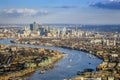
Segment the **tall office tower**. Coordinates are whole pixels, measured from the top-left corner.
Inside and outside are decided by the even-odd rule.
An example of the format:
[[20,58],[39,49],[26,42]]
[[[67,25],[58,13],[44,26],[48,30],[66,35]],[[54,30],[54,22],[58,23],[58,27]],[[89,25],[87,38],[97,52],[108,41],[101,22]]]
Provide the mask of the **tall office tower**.
[[81,31],[79,29],[77,32],[77,36],[78,38],[81,37]]
[[114,36],[113,45],[116,46],[117,42],[117,38],[119,38],[118,34],[116,33]]
[[41,30],[42,29],[42,25],[40,24],[38,24],[38,30]]
[[64,27],[62,31],[62,35],[61,35],[63,38],[66,37],[66,27]]
[[30,24],[30,30],[33,31],[33,24]]
[[48,26],[47,25],[48,29],[48,32],[50,32],[51,28]]
[[54,28],[53,27],[52,32],[53,37],[57,37],[57,30],[58,29]]
[[49,26],[45,26],[44,28],[47,33],[50,33],[51,28]]
[[60,29],[57,29],[57,36],[59,39],[60,35]]
[[106,45],[109,46],[110,42],[108,38],[106,41]]
[[101,39],[102,49],[104,46],[104,38]]
[[33,24],[30,24],[30,29],[31,31],[35,31],[38,30],[39,26],[35,21]]
[[66,33],[66,27],[64,27],[62,31],[62,34],[65,35]]
[[116,44],[116,39],[114,39],[113,44],[115,47],[117,43]]

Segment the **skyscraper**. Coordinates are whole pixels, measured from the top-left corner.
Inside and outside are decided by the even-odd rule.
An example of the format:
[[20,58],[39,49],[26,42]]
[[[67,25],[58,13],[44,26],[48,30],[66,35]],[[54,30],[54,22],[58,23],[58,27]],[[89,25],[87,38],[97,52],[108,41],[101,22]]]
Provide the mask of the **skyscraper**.
[[39,26],[35,21],[33,24],[30,24],[30,29],[31,31],[35,31],[38,30]]

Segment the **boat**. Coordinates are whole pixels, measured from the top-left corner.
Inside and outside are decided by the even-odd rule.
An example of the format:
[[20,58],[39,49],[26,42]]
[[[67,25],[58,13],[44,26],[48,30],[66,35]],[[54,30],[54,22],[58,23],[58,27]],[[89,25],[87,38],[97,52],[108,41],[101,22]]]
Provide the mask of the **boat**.
[[96,58],[95,57],[94,55],[90,54],[89,53],[89,57],[92,59]]
[[41,70],[40,73],[40,74],[44,74],[45,72],[45,70]]
[[91,64],[90,62],[89,64]]
[[68,65],[67,68],[70,68],[72,66]]
[[82,71],[77,71],[77,75],[84,75],[84,72]]
[[72,62],[72,59],[68,60],[71,62]]
[[91,68],[87,68],[83,70],[85,71],[83,72],[93,72],[95,70]]

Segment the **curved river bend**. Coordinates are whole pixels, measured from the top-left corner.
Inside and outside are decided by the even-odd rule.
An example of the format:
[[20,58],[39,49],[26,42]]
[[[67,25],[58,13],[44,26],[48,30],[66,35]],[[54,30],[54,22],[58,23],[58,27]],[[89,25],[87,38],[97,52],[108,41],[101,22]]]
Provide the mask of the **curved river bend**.
[[[94,69],[95,72],[95,70],[97,65],[98,65],[103,61],[101,60],[100,59],[96,57],[93,59],[88,56],[88,53],[80,51],[67,49],[63,48],[53,47],[39,46],[35,45],[21,44],[15,44],[10,42],[11,39],[3,39],[5,40],[0,40],[0,44],[5,44],[19,46],[31,47],[36,48],[44,48],[54,50],[56,50],[60,52],[65,52],[63,53],[69,54],[54,65],[56,66],[52,69],[48,71],[47,70],[44,74],[40,74],[39,75],[40,71],[37,71],[29,76],[29,80],[63,80],[65,78],[75,77],[77,72],[77,71],[81,71],[85,69],[86,68],[90,68]],[[89,64],[90,63],[92,64]]]

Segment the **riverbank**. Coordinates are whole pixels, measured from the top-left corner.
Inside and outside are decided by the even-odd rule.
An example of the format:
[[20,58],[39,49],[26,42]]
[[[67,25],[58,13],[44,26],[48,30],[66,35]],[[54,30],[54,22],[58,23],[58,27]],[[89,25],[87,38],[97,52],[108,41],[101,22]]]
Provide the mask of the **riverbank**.
[[[70,40],[67,41],[69,42],[69,41],[71,42],[71,41],[74,41],[72,46],[72,43],[65,43],[66,42],[66,40],[65,41],[64,40],[61,40],[61,41],[60,40],[55,40],[53,39],[51,40],[51,39],[49,40],[49,38],[47,38],[47,40],[46,39],[44,40],[44,39],[43,40],[42,39],[39,42],[38,39],[35,40],[34,39],[30,39],[28,40],[28,39],[16,39],[16,40],[11,40],[11,43],[17,43],[17,44],[30,44],[30,45],[39,45],[40,46],[60,47],[60,48],[66,48],[66,49],[70,49],[70,50],[78,50],[78,51],[87,52],[87,53],[91,54],[99,58],[99,59],[102,59],[104,61],[104,58],[101,55],[97,54],[97,52],[93,50],[90,50],[90,49],[84,48],[85,47],[77,46],[77,45],[74,45],[76,39],[75,40],[71,40],[71,41]],[[62,41],[63,41],[63,44],[62,44]],[[54,41],[56,41],[54,42]],[[31,41],[30,40],[31,40]],[[78,40],[77,40],[78,41]],[[84,45],[83,45],[84,46]],[[98,51],[99,51],[99,50]]]
[[[4,52],[0,55],[3,55],[1,56],[8,55],[8,58],[7,56],[3,57],[3,59],[7,59],[6,60],[2,60],[2,56],[1,58],[0,56],[0,63],[3,63],[0,66],[0,70],[1,74],[0,76],[0,80],[6,80],[10,79],[14,80],[17,77],[23,76],[30,73],[35,71],[39,69],[43,69],[41,70],[45,69],[46,70],[52,68],[51,66],[54,66],[54,62],[55,63],[60,60],[60,59],[64,57],[65,54],[60,53],[57,51],[45,49],[39,48],[38,49],[34,48],[34,49],[32,48],[20,47],[4,45],[0,45],[1,48],[0,53],[1,51]],[[42,54],[42,56],[38,56],[40,55]],[[11,51],[11,52],[9,51],[10,49]],[[1,66],[3,65],[4,63],[4,66]],[[23,52],[24,50],[24,54]],[[14,51],[14,55],[13,53]],[[12,56],[11,54],[12,52]]]
[[[80,75],[80,77],[85,78],[95,78],[96,75],[100,75],[98,76],[102,79],[109,79],[107,78],[111,77],[115,79],[119,79],[120,77],[120,66],[119,57],[120,55],[117,53],[119,53],[119,49],[120,47],[110,46],[100,44],[96,43],[98,44],[94,44],[90,42],[92,40],[90,39],[75,39],[71,40],[73,39],[68,40],[70,39],[65,39],[61,40],[61,39],[56,40],[50,39],[31,39],[31,41],[30,41],[26,39],[21,39],[13,42],[16,42],[14,43],[30,44],[40,45],[49,46],[53,46],[65,48],[70,49],[83,51],[88,52],[93,55],[94,55],[103,60],[103,63],[102,63],[96,67],[97,71],[96,73],[84,73],[84,75]],[[91,75],[89,76],[85,76],[87,75]],[[90,74],[95,74],[93,75]],[[105,73],[107,74],[104,74]]]
[[[50,69],[50,67],[54,66],[54,63],[60,60],[64,55],[61,55],[56,58],[54,58],[49,62],[44,61],[47,62],[45,64],[38,67],[31,68],[27,68],[23,70],[16,72],[5,75],[0,76],[0,80],[8,80],[9,79],[14,80],[18,78],[16,77],[19,77],[24,76],[33,72],[37,70],[46,70]],[[42,63],[41,62],[41,64],[42,64]],[[21,79],[22,79],[22,78],[21,77]]]

